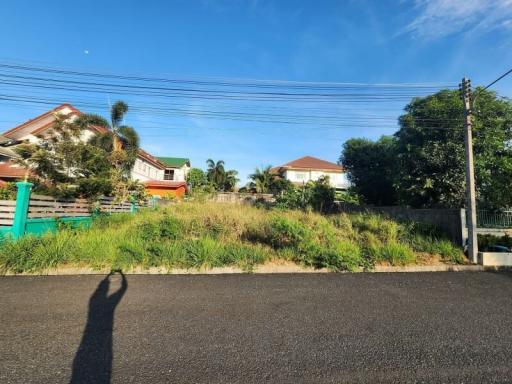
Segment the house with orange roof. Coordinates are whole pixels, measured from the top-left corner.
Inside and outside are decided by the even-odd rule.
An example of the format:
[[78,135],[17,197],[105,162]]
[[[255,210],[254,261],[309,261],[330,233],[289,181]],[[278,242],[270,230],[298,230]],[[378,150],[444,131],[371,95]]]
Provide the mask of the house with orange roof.
[[345,169],[341,165],[320,159],[310,156],[305,156],[280,166],[272,168],[271,172],[280,174],[295,185],[303,185],[311,181],[315,181],[322,177],[327,176],[332,187],[338,190],[346,190],[350,185]]
[[[24,178],[28,170],[15,163],[17,155],[13,148],[23,142],[38,143],[51,132],[52,127],[57,117],[61,116],[65,118],[74,119],[83,112],[69,104],[63,104],[47,112],[4,132],[0,137],[0,183],[19,180]],[[140,148],[135,164],[131,173],[131,178],[143,182],[148,192],[153,195],[163,197],[168,195],[181,196],[186,192],[187,188],[185,179],[190,167],[190,162],[187,158],[182,162],[169,163],[161,159],[180,159],[178,158],[157,158]],[[82,134],[81,140],[87,141],[96,133],[107,132],[105,127],[90,125]]]

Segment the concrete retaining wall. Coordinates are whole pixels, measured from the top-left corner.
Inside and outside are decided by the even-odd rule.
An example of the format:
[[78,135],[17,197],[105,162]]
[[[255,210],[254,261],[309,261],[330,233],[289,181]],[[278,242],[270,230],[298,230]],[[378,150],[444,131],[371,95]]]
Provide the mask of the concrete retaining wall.
[[486,266],[512,266],[512,253],[508,253],[486,252],[479,252],[478,257],[479,264]]
[[252,203],[258,201],[270,202],[274,202],[276,200],[272,194],[251,194],[247,193],[225,192],[220,192],[214,194],[211,198],[211,200],[216,202],[237,203]]
[[438,228],[442,231],[456,244],[462,246],[466,243],[467,233],[465,211],[462,209],[415,209],[397,206],[384,207],[362,206],[338,202],[335,206],[339,212],[355,213],[359,212],[364,213],[377,213],[393,219],[400,220],[417,222],[432,225]]

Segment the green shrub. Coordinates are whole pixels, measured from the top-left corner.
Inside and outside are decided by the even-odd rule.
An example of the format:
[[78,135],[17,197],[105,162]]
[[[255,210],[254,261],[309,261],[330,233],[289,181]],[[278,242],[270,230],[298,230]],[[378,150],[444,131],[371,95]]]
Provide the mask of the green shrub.
[[270,227],[268,233],[270,237],[269,241],[271,245],[277,248],[290,247],[298,247],[303,242],[307,241],[311,235],[307,228],[302,224],[300,222],[283,217],[277,216],[270,221]]
[[380,241],[375,234],[367,231],[360,234],[360,241],[362,245],[363,268],[368,269],[372,269],[374,266],[376,261],[379,261],[381,256],[380,252],[382,245]]
[[305,186],[297,187],[290,185],[277,196],[275,206],[280,209],[306,209],[311,208],[318,212],[331,212],[334,204],[335,196],[335,189],[330,186],[328,177],[322,177],[315,181],[310,181]]
[[440,240],[432,243],[433,245],[431,249],[431,253],[437,253],[443,257],[441,258],[445,261],[457,264],[465,264],[465,258],[463,253],[460,248],[459,248],[454,245],[450,241],[444,240]]
[[508,247],[512,247],[512,237],[511,237],[506,234],[503,236],[496,236],[489,234],[479,234],[478,237],[478,246],[479,250],[484,250],[488,247],[492,245],[500,245]]
[[383,261],[388,261],[392,265],[404,265],[414,263],[416,260],[416,256],[412,249],[408,245],[395,242],[390,242],[385,244],[381,246],[380,252],[379,259]]
[[180,235],[182,231],[182,227],[180,222],[175,218],[166,215],[159,221],[160,233],[160,237],[164,239],[169,239],[176,240]]
[[378,215],[372,214],[357,214],[352,216],[352,222],[354,228],[361,232],[366,231],[374,234],[378,237],[380,241],[385,242],[395,241],[398,239],[399,229],[399,224],[396,222]]
[[349,215],[345,214],[341,213],[343,214],[332,215],[331,214],[330,219],[334,226],[340,230],[348,235],[352,234],[353,230],[352,221]]
[[0,187],[0,200],[16,200],[17,190],[16,184],[13,182],[7,182],[4,186]]
[[362,266],[362,262],[361,251],[360,247],[356,244],[350,241],[339,241],[333,249],[327,249],[326,256],[328,256],[328,262],[326,267],[331,269],[335,271],[341,271],[345,270],[352,271],[361,266]]
[[160,228],[158,223],[147,221],[145,221],[138,224],[134,229],[133,236],[141,239],[145,242],[152,242],[157,241],[160,237]]
[[13,271],[18,273],[30,271],[37,271],[56,266],[60,263],[65,262],[70,253],[71,243],[70,234],[65,231],[55,235],[47,235],[40,237],[28,235],[16,241],[9,239],[4,240],[0,252],[0,269],[4,271]]

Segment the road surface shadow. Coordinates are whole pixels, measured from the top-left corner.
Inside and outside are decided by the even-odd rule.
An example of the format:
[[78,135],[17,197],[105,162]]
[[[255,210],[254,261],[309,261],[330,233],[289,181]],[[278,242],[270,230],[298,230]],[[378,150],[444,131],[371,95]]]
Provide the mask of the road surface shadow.
[[89,300],[88,316],[82,339],[73,362],[70,384],[86,383],[105,384],[110,383],[112,367],[112,347],[114,314],[116,306],[118,305],[126,291],[128,286],[125,275],[120,272],[121,278],[121,287],[114,293],[108,296],[108,294],[112,273],[108,275],[101,281]]

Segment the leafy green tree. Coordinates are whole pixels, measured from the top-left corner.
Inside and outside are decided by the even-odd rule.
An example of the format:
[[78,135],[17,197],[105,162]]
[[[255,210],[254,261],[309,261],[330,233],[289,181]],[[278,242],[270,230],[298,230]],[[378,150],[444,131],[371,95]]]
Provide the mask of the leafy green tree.
[[79,196],[88,198],[110,193],[112,188],[110,183],[111,167],[108,158],[108,154],[104,149],[90,145],[80,140],[83,132],[83,127],[75,122],[70,121],[62,117],[57,117],[55,122],[50,132],[42,138],[41,142],[37,144],[31,143],[20,144],[16,149],[19,156],[18,162],[28,168],[36,177],[36,189],[57,196]]
[[186,179],[187,183],[191,186],[192,190],[193,190],[206,186],[208,182],[205,172],[201,169],[197,168],[191,168],[188,173]]
[[345,191],[336,191],[335,200],[338,201],[351,204],[358,205],[361,203],[361,198],[354,189],[353,187],[352,187]]
[[309,199],[307,190],[305,185],[298,187],[291,185],[289,188],[276,197],[276,207],[282,209],[304,209],[307,207]]
[[315,181],[311,181],[304,185],[297,187],[291,184],[276,197],[276,207],[283,209],[311,209],[325,213],[330,212],[333,207],[335,198],[335,189],[330,186],[329,179],[328,177],[322,177]]
[[[463,105],[458,92],[453,90],[443,90],[431,96],[413,99],[405,108],[405,114],[399,118],[400,128],[392,138],[387,137],[375,142],[365,139],[351,139],[344,144],[341,160],[346,168],[358,194],[368,203],[383,205],[398,203],[415,207],[465,207],[465,161]],[[492,209],[512,206],[512,190],[509,185],[512,178],[512,104],[509,99],[500,98],[493,92],[477,88],[474,93],[474,121],[473,128],[476,186],[479,207]]]
[[[406,204],[417,207],[441,206],[446,207],[460,207],[465,205],[465,162],[463,105],[458,92],[453,90],[444,90],[430,96],[416,99],[406,106],[404,115],[399,118],[400,128],[395,135],[397,140],[398,166],[397,190],[401,201]],[[474,93],[474,148],[477,195],[480,207],[498,208],[512,206],[512,190],[509,185],[512,178],[512,103],[507,99],[498,98],[495,92],[487,91],[477,88]]]
[[335,189],[330,185],[328,176],[322,176],[317,180],[312,183],[308,183],[310,189],[309,202],[315,211],[327,213],[331,211],[334,205],[335,193]]
[[398,201],[398,196],[395,185],[397,174],[396,163],[397,165],[397,146],[395,138],[388,136],[383,136],[378,141],[373,141],[368,139],[358,138],[348,140],[344,143],[340,161],[348,172],[349,179],[353,184],[353,189],[355,193],[361,197],[365,203],[376,205],[395,205]]

